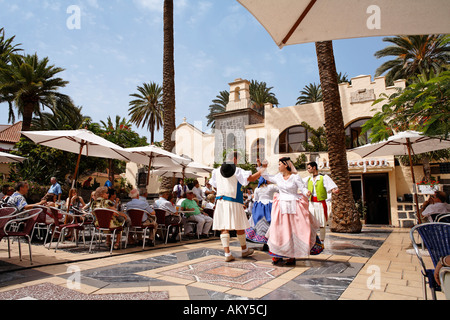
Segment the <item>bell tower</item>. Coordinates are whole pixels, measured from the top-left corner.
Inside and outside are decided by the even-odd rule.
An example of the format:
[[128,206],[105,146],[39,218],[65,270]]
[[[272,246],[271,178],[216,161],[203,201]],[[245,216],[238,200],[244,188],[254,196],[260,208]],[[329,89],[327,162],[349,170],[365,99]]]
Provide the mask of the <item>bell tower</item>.
[[246,126],[264,122],[264,117],[252,108],[252,104],[249,91],[250,83],[248,80],[237,78],[234,82],[229,83],[230,89],[229,101],[224,112],[220,113],[214,115],[215,121],[215,163],[223,163],[224,152],[233,149],[242,150],[245,154],[246,146]]
[[230,91],[229,102],[226,107],[226,112],[235,110],[251,108],[251,102],[249,89],[250,83],[248,80],[244,80],[238,77],[233,83],[229,83],[230,87]]

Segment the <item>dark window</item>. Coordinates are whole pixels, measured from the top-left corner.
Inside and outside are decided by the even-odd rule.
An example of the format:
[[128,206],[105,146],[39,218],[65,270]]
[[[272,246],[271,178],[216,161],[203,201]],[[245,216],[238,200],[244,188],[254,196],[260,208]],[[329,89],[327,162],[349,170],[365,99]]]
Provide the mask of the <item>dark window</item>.
[[300,126],[295,126],[287,129],[281,133],[278,140],[279,142],[279,153],[286,153],[301,152],[305,151],[302,143],[308,141],[308,136],[307,131],[304,127]]
[[369,139],[370,131],[365,133],[366,134],[361,134],[362,130],[362,126],[370,119],[362,119],[356,121],[352,123],[345,129],[346,141],[346,149],[350,149],[370,143]]

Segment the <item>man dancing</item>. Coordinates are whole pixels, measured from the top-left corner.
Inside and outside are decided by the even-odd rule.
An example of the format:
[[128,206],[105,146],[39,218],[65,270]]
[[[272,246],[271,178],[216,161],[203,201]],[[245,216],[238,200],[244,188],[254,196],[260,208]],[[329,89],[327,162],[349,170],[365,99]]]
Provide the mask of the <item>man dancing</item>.
[[225,252],[225,261],[228,262],[235,260],[230,251],[230,237],[229,230],[236,230],[237,236],[241,246],[243,259],[253,254],[254,250],[247,247],[245,231],[250,226],[243,207],[243,194],[241,188],[251,182],[256,181],[265,169],[264,165],[259,171],[254,174],[250,171],[243,170],[235,165],[238,163],[238,153],[233,151],[227,162],[223,163],[221,167],[213,170],[210,184],[217,190],[216,201],[216,206],[213,224],[213,230],[221,230],[220,238]]
[[310,211],[316,218],[320,224],[320,239],[322,242],[325,240],[326,230],[326,226],[328,219],[328,214],[327,205],[326,201],[329,193],[339,194],[339,190],[337,186],[333,181],[328,175],[319,175],[318,171],[317,162],[309,162],[307,165],[307,172],[313,175],[304,179],[304,181],[309,191],[307,196],[310,197]]

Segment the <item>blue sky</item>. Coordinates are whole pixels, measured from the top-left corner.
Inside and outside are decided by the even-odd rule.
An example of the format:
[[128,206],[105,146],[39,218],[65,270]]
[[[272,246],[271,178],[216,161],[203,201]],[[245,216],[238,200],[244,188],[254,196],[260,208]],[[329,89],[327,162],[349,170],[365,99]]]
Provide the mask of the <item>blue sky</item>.
[[[0,27],[4,27],[7,37],[16,36],[15,43],[20,43],[25,53],[37,53],[40,58],[49,57],[51,64],[66,69],[59,76],[70,83],[60,91],[71,96],[77,106],[83,106],[82,113],[89,116],[96,122],[118,115],[128,119],[129,95],[136,92],[136,87],[146,82],[156,82],[162,86],[163,32],[163,0],[0,0]],[[247,10],[234,0],[174,0],[176,113],[177,126],[186,117],[188,121],[207,133],[206,118],[211,101],[223,90],[229,90],[228,84],[237,78],[262,81],[272,88],[282,107],[294,105],[301,89],[309,83],[319,83],[319,78],[314,43],[288,46],[280,50],[266,31]],[[380,37],[333,41],[337,70],[346,74],[351,78],[364,74],[373,76],[377,67],[385,62],[374,57],[375,52],[387,46]],[[72,22],[73,12],[67,10],[72,4],[80,9],[80,28],[68,28],[67,21]],[[1,104],[0,124],[7,124],[7,104]],[[133,127],[139,134],[150,137],[146,130]],[[162,140],[162,129],[155,137]]]

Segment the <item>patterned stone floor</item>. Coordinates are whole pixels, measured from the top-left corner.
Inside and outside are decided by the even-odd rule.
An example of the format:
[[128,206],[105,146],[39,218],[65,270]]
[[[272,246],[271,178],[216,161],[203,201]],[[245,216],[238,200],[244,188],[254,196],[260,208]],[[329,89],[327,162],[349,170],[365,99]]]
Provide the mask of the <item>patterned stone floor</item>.
[[[64,248],[55,252],[38,245],[33,246],[33,255],[34,265],[30,267],[28,257],[24,253],[23,262],[12,259],[5,259],[4,244],[0,247],[0,300],[36,299],[43,300],[240,300],[336,300],[340,298],[367,262],[376,252],[392,232],[392,228],[364,228],[362,233],[352,235],[328,233],[324,252],[320,255],[298,260],[295,267],[273,266],[270,258],[260,245],[248,243],[256,249],[254,255],[245,259],[240,258],[240,249],[235,237],[232,243],[232,250],[237,259],[230,263],[225,263],[220,241],[216,238],[208,241],[199,241],[173,246],[162,246],[143,251],[138,248],[117,251],[113,256],[86,254],[87,248]],[[105,248],[97,251],[105,253]]]

